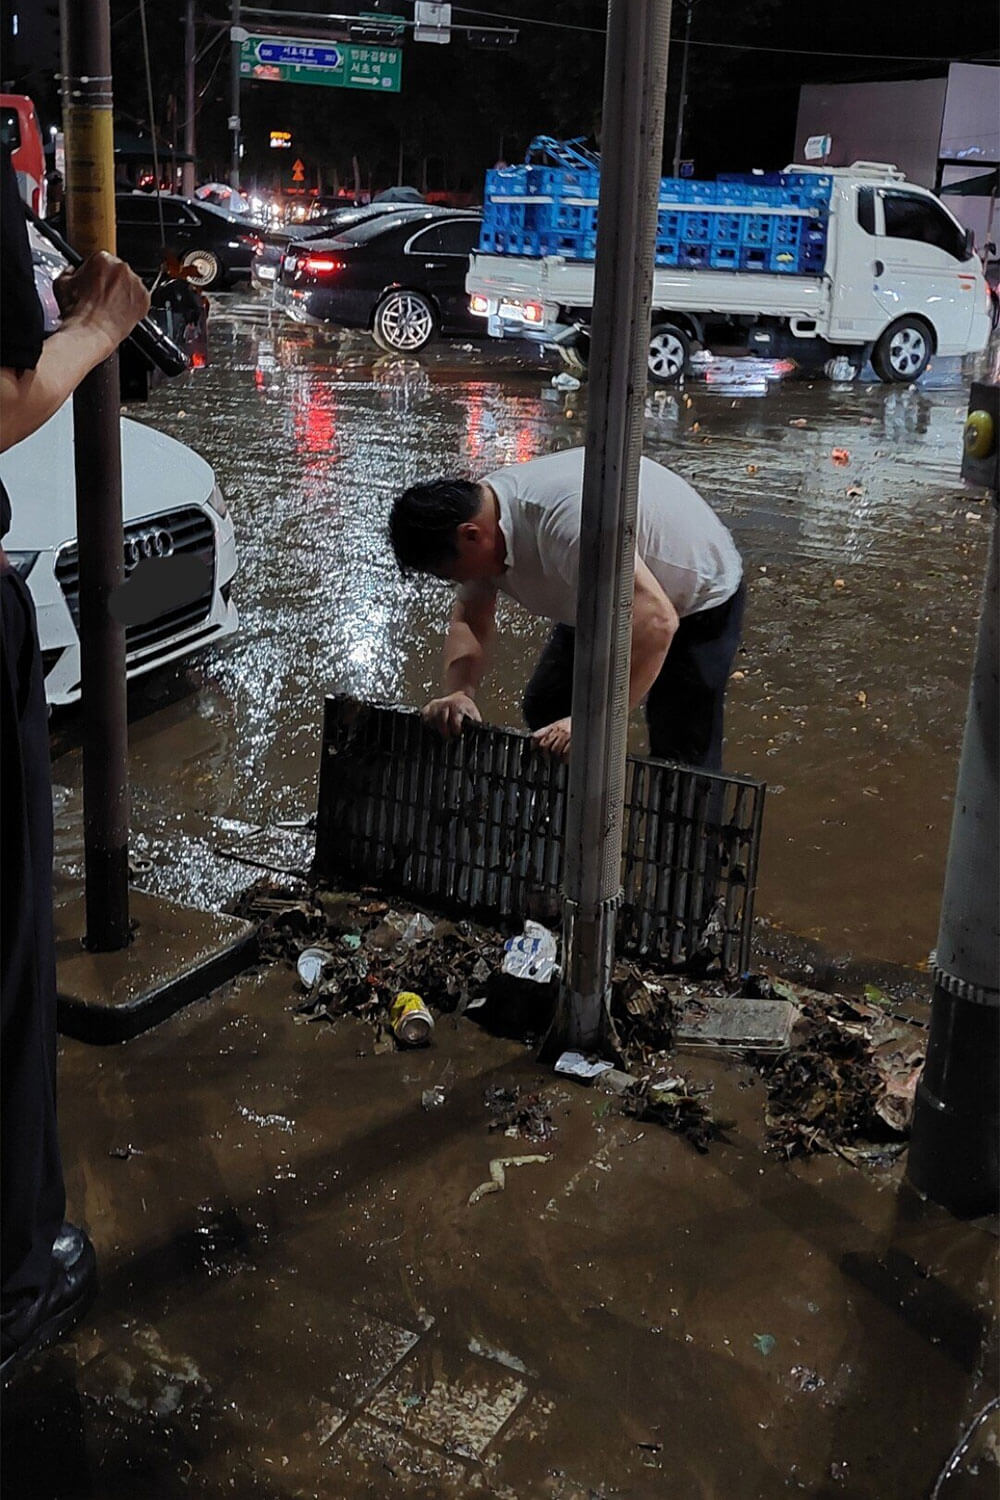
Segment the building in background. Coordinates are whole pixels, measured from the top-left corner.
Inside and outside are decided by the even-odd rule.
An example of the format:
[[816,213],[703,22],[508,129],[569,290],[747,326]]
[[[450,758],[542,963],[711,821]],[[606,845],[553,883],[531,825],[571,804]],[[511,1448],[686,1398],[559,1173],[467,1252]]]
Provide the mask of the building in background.
[[813,137],[830,136],[830,149],[822,161],[833,166],[846,166],[858,160],[882,161],[898,166],[910,180],[940,193],[957,218],[974,231],[979,248],[1000,238],[1000,217],[997,210],[998,170],[1000,166],[1000,66],[953,63],[945,76],[917,80],[803,86],[800,92],[794,161],[806,160],[806,142]]

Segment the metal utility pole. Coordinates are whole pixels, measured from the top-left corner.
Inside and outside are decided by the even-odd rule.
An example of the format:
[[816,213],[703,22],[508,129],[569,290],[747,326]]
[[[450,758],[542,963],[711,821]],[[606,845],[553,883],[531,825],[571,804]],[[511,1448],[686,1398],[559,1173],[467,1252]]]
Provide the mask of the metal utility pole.
[[610,0],[603,100],[602,157],[579,569],[582,585],[578,596],[564,880],[564,984],[554,1033],[564,1044],[587,1048],[598,1042],[607,1014],[620,890],[635,536],[650,320],[655,231],[661,171],[671,0]]
[[185,82],[185,106],[184,151],[187,158],[182,165],[182,194],[187,197],[192,197],[195,190],[196,122],[196,81],[195,0],[186,0],[184,40]]
[[682,49],[682,63],[679,89],[678,108],[672,169],[672,173],[675,179],[680,176],[680,165],[683,153],[683,142],[684,122],[687,99],[687,77],[692,21],[693,0],[686,0],[686,21],[685,34]]
[[[114,353],[82,381],[73,397],[82,691],[86,946],[102,952],[126,947],[129,939],[127,730],[124,627],[113,618],[108,607],[111,593],[124,581],[118,357]],[[67,226],[69,240],[82,255],[115,248],[115,217],[110,25],[108,0],[60,0],[63,117],[65,137]]]
[[935,960],[933,1004],[926,1065],[917,1089],[907,1177],[919,1191],[959,1216],[994,1214],[1000,1206],[1000,876],[998,869],[998,742],[1000,735],[998,672],[1000,520],[998,516],[998,448],[1000,444],[1000,385],[973,384],[962,474],[993,489],[992,529],[985,585],[958,776]]
[[240,188],[240,159],[241,137],[240,98],[240,59],[241,43],[238,36],[240,25],[240,0],[231,0],[230,45],[230,108],[229,127],[231,134],[231,152],[230,185],[235,191]]

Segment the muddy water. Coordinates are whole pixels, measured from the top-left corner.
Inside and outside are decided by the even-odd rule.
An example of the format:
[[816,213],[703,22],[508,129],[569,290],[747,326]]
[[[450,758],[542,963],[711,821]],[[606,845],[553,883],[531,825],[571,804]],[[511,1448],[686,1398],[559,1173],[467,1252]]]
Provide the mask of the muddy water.
[[[744,553],[751,590],[746,638],[729,699],[727,768],[762,777],[771,785],[758,911],[843,953],[919,964],[933,944],[987,533],[987,507],[961,489],[957,464],[967,393],[959,372],[942,363],[918,388],[772,384],[764,395],[693,381],[685,394],[655,397],[647,404],[646,451],[693,481],[731,526]],[[131,746],[135,847],[151,889],[211,904],[245,881],[247,870],[213,854],[227,828],[306,816],[313,809],[322,696],[331,689],[416,704],[433,691],[449,596],[446,587],[400,582],[383,535],[392,494],[416,478],[457,469],[481,472],[583,441],[586,391],[558,395],[536,363],[470,346],[443,346],[425,361],[376,356],[366,340],[340,341],[269,319],[260,304],[232,297],[216,299],[212,367],[130,413],[189,443],[212,462],[234,513],[241,563],[236,591],[243,627],[235,641],[132,691]],[[486,716],[517,724],[519,694],[545,627],[512,609],[505,612],[496,666],[482,698]],[[72,715],[57,724],[57,830],[60,857],[69,875],[79,870],[79,758]]]

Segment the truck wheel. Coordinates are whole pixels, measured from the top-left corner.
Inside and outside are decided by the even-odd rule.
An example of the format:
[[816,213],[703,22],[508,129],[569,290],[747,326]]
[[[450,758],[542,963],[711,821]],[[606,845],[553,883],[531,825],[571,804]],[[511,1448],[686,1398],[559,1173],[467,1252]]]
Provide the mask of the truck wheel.
[[388,352],[402,352],[413,353],[423,348],[436,332],[434,311],[429,301],[418,292],[402,289],[396,289],[387,294],[376,308],[372,329],[373,336],[377,344]]
[[687,370],[690,351],[690,341],[687,335],[675,325],[661,324],[652,328],[648,349],[648,377],[651,384],[666,385],[676,383]]
[[223,268],[220,259],[213,251],[206,249],[195,249],[184,254],[180,263],[192,273],[186,278],[191,286],[204,290],[210,289],[221,282],[223,275]]
[[923,373],[930,359],[932,351],[932,339],[927,325],[921,319],[904,317],[891,324],[879,338],[872,353],[872,365],[880,380],[886,383],[912,383]]

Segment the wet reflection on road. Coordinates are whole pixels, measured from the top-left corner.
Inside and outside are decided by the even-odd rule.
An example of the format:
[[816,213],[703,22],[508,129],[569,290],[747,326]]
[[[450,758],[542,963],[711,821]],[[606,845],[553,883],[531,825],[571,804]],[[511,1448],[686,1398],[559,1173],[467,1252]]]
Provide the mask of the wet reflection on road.
[[[727,768],[760,776],[771,784],[758,908],[765,915],[843,951],[919,963],[933,942],[985,550],[987,509],[960,486],[958,465],[966,392],[959,370],[942,360],[917,388],[772,381],[740,386],[723,378],[649,395],[644,450],[694,482],[733,529],[745,557],[751,590],[745,643],[730,694]],[[212,855],[220,817],[263,822],[312,812],[323,693],[336,690],[419,704],[435,687],[439,644],[451,601],[446,587],[400,580],[384,537],[392,495],[417,478],[458,470],[475,474],[583,441],[587,391],[556,392],[539,361],[482,346],[441,345],[421,360],[382,356],[362,337],[340,340],[270,318],[260,303],[232,296],[215,301],[211,367],[129,413],[189,443],[213,464],[234,513],[241,562],[236,591],[243,627],[233,642],[185,667],[160,672],[132,692],[132,778],[136,853],[153,863],[142,881],[155,890],[210,905],[246,882],[247,871]],[[517,724],[519,694],[545,627],[506,608],[494,672],[482,697],[486,716]],[[56,724],[57,835],[64,870],[79,870],[79,760],[73,716]]]

